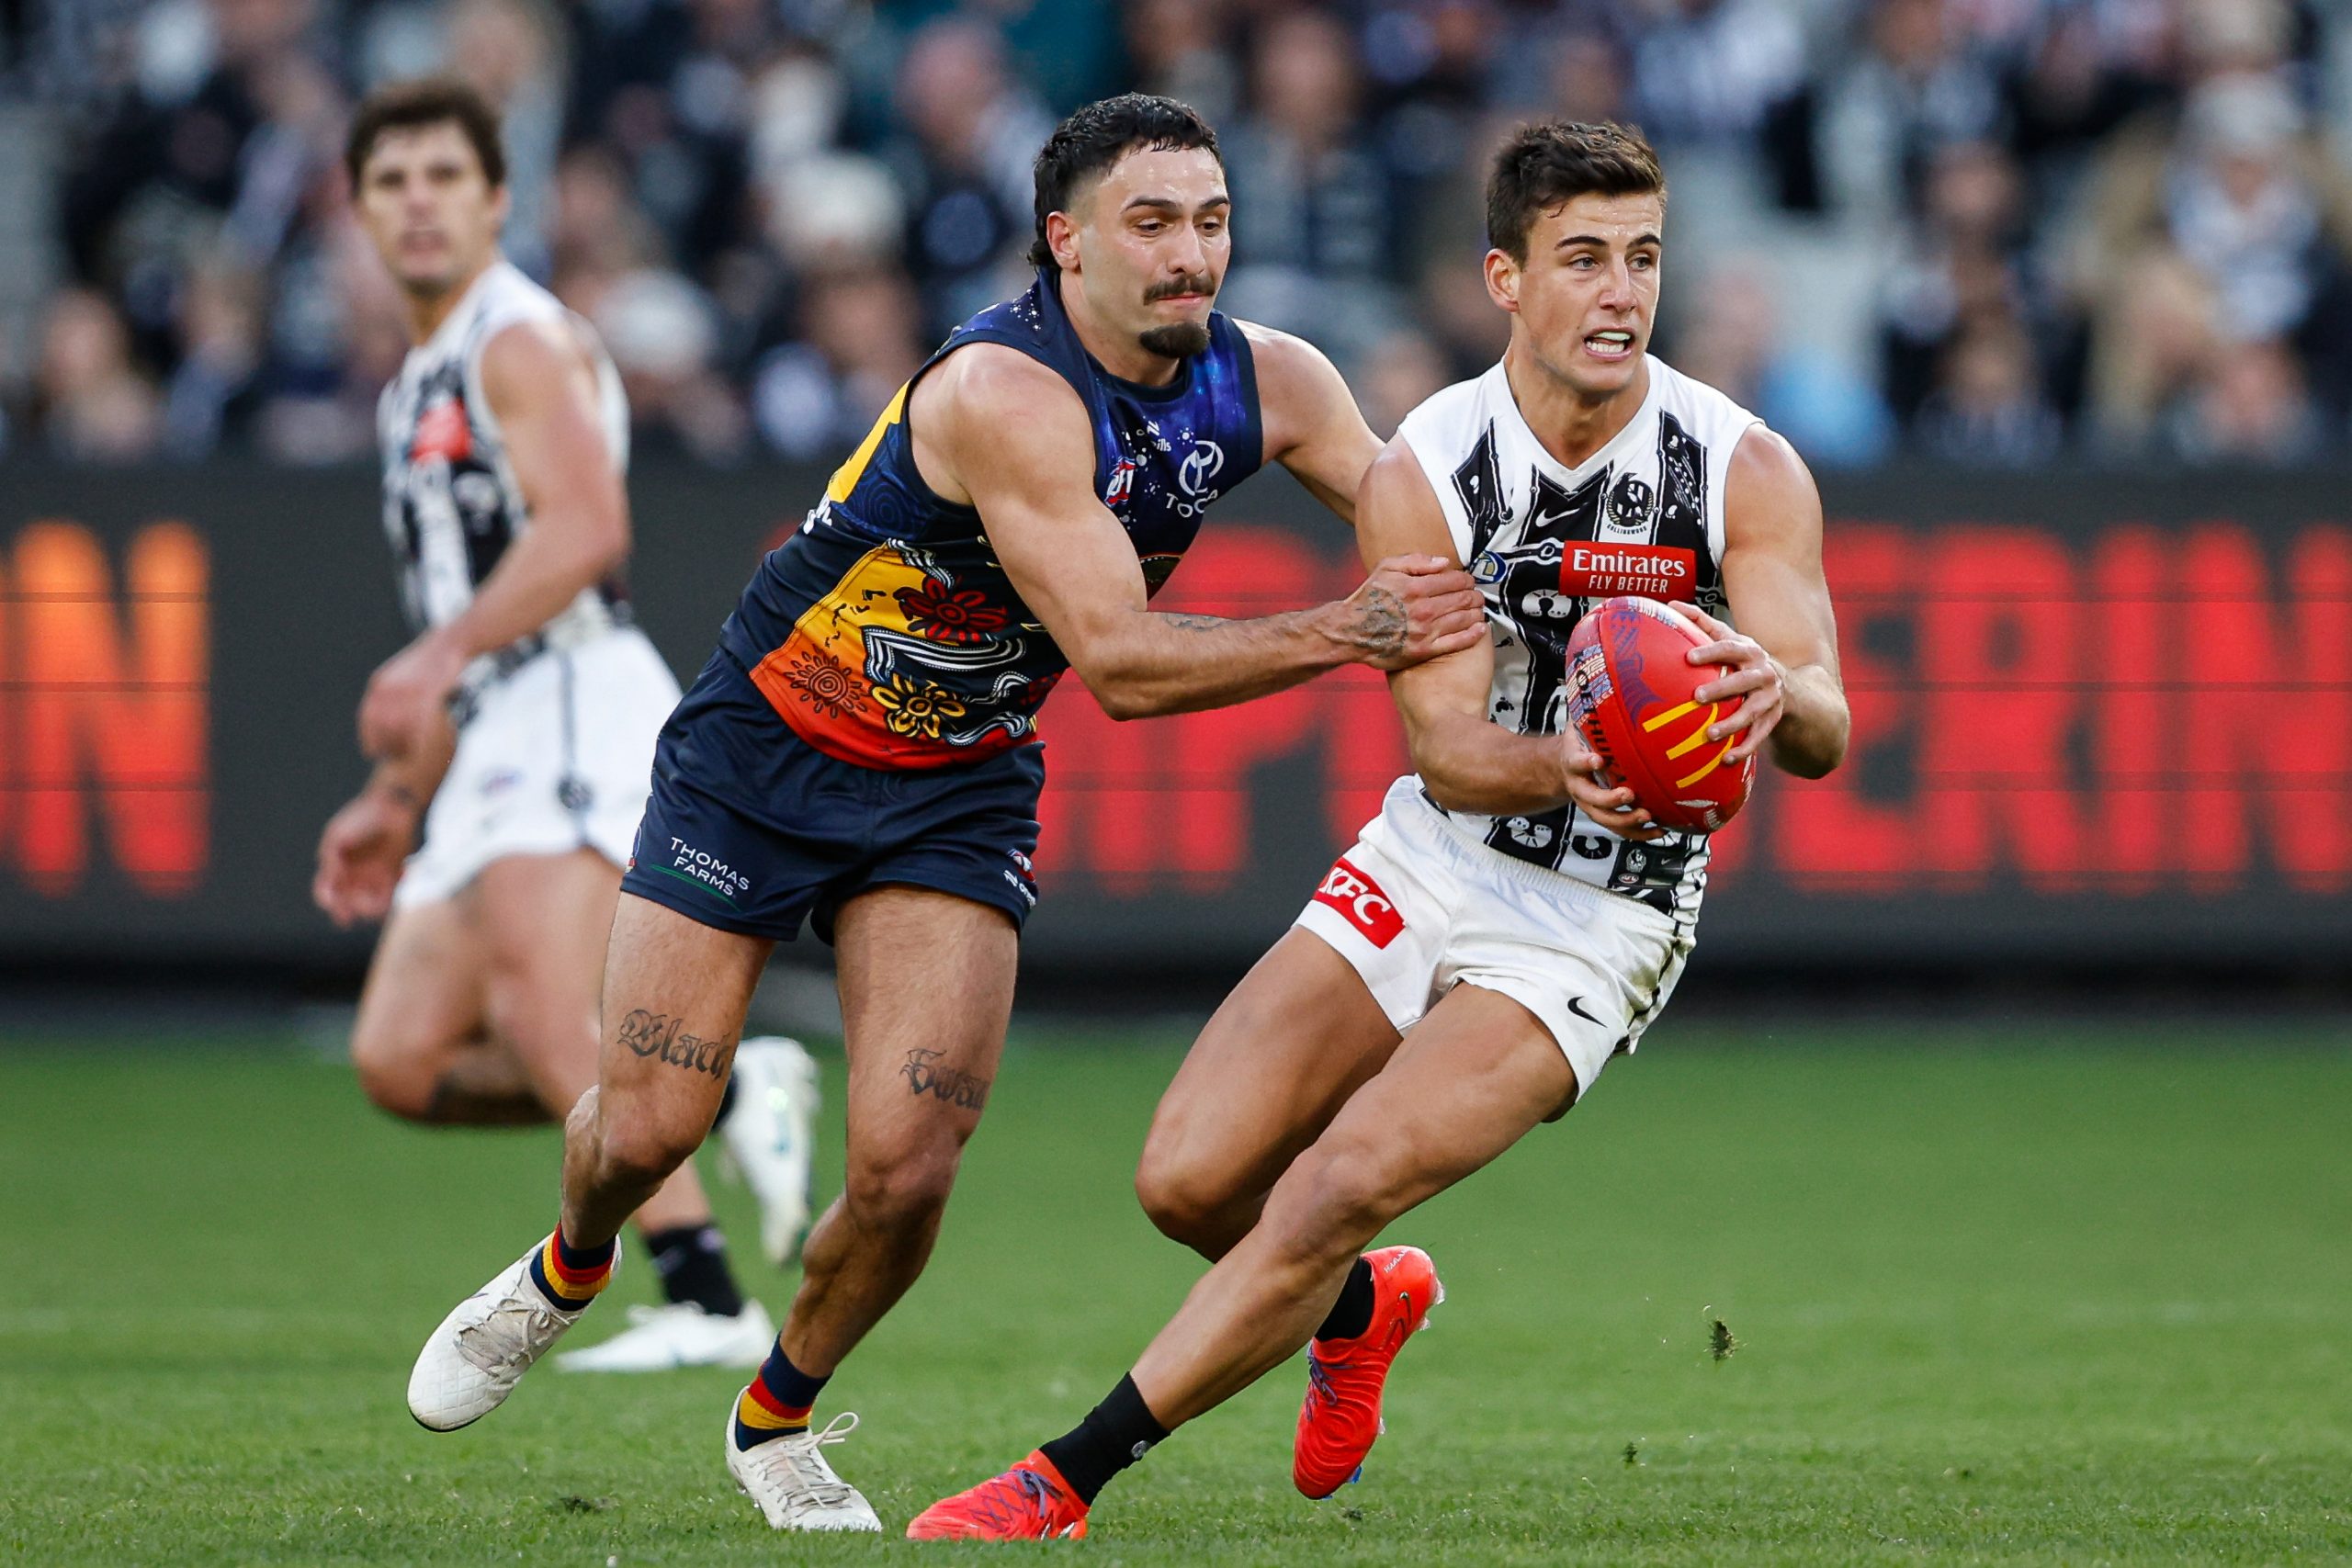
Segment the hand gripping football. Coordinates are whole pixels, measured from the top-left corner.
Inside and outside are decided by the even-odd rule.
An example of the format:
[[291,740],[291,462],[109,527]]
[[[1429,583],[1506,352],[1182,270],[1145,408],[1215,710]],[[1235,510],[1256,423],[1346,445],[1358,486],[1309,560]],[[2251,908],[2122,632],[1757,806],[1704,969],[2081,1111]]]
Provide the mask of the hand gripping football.
[[1697,626],[1664,604],[1626,595],[1603,601],[1577,626],[1568,643],[1567,718],[1659,825],[1682,831],[1707,832],[1724,828],[1747,801],[1756,768],[1753,757],[1736,762],[1725,760],[1739,737],[1709,740],[1707,727],[1736,711],[1737,702],[1700,703],[1695,689],[1729,672],[1725,666],[1689,664],[1688,651],[1713,640]]

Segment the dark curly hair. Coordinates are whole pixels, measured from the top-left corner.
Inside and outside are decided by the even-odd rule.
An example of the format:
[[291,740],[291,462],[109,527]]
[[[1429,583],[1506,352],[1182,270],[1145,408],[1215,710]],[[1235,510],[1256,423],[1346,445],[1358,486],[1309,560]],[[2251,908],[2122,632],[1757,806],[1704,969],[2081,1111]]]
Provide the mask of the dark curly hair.
[[1216,134],[1195,110],[1175,99],[1153,95],[1129,94],[1085,105],[1060,122],[1041,149],[1035,163],[1035,239],[1028,256],[1033,265],[1042,267],[1054,265],[1046,236],[1046,219],[1054,211],[1067,211],[1072,196],[1082,182],[1108,174],[1127,153],[1139,150],[1168,151],[1204,149],[1223,163]]

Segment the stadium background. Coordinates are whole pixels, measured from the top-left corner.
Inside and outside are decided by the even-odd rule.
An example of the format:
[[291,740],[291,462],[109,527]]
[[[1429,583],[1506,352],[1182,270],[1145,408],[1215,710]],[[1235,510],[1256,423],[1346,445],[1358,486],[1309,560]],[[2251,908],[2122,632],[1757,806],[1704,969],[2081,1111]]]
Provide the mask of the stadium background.
[[[343,118],[372,82],[443,67],[472,78],[505,112],[516,203],[509,249],[599,326],[629,384],[640,613],[677,669],[697,666],[748,571],[946,325],[1018,285],[1034,148],[1072,104],[1135,85],[1187,97],[1221,129],[1238,208],[1228,309],[1303,333],[1339,360],[1382,434],[1422,395],[1491,361],[1502,326],[1477,289],[1480,160],[1499,125],[1538,112],[1634,119],[1657,141],[1674,188],[1659,350],[1790,434],[1821,477],[1857,736],[1849,767],[1812,786],[1771,776],[1724,849],[1700,951],[1675,1010],[1589,1108],[1417,1222],[1466,1289],[1391,1418],[1408,1438],[1341,1514],[1282,1498],[1287,1372],[1154,1459],[1113,1545],[1133,1561],[2133,1560],[2348,1558],[2345,1222],[2352,1211],[2352,11],[2310,0],[350,0],[0,3],[0,1181],[15,1197],[0,1292],[0,1547],[29,1561],[766,1558],[700,1441],[725,1375],[535,1388],[479,1438],[434,1447],[389,1403],[418,1334],[546,1215],[549,1135],[436,1137],[376,1117],[336,1057],[368,937],[336,932],[306,901],[316,828],[359,778],[350,716],[366,674],[401,637],[377,517],[370,411],[403,345],[385,281],[344,210]],[[1380,683],[1341,675],[1235,712],[1112,727],[1070,683],[1046,721],[1055,782],[1014,1049],[932,1276],[857,1360],[858,1477],[899,1519],[1057,1427],[1120,1367],[1193,1272],[1133,1211],[1125,1174],[1192,1018],[1283,925],[1401,755]],[[1240,614],[1337,593],[1352,570],[1346,532],[1275,474],[1226,500],[1163,604]],[[822,950],[801,942],[764,1005],[822,1034]],[[136,1431],[98,1420],[137,1384]]]
[[[2352,15],[2286,0],[1442,0],[1340,6],[1050,1],[865,6],[820,0],[171,0],[12,10],[0,145],[0,415],[6,460],[1,858],[19,893],[0,916],[0,963],[85,962],[348,978],[366,951],[308,909],[300,886],[311,829],[357,776],[345,739],[351,694],[398,636],[371,517],[371,408],[403,344],[387,283],[346,212],[339,133],[355,95],[384,77],[448,68],[480,85],[505,113],[516,206],[508,249],[598,325],[626,374],[634,414],[641,609],[677,668],[696,668],[747,570],[945,328],[1021,280],[1030,155],[1057,114],[1134,85],[1185,96],[1223,128],[1240,220],[1227,308],[1306,334],[1341,363],[1381,434],[1426,393],[1491,361],[1503,324],[1478,286],[1480,163],[1498,127],[1532,112],[1631,118],[1657,138],[1672,177],[1673,258],[1659,347],[1785,431],[1822,474],[1858,717],[1855,764],[1809,791],[1772,784],[1725,848],[1706,942],[1718,968],[2179,973],[2263,983],[2339,967],[2352,863],[2352,540],[2340,501],[2352,382]],[[1057,774],[1032,971],[1043,982],[1103,967],[1219,980],[1264,943],[1401,756],[1376,681],[1340,678],[1238,711],[1116,729],[1067,690],[1047,722]],[[1191,606],[1248,614],[1339,591],[1349,541],[1278,475],[1229,501],[1173,592]]]

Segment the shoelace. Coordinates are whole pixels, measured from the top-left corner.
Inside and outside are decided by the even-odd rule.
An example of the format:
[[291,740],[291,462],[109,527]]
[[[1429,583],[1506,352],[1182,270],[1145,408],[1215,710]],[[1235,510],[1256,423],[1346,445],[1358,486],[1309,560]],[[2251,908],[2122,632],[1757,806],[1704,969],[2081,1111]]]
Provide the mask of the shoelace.
[[1326,1405],[1337,1405],[1339,1395],[1332,1385],[1323,1361],[1311,1351],[1308,1355],[1308,1374],[1311,1394],[1319,1397]]
[[806,1495],[817,1507],[843,1507],[858,1495],[853,1487],[841,1481],[820,1453],[820,1447],[842,1443],[859,1425],[859,1416],[854,1412],[842,1412],[823,1428],[796,1437],[777,1438],[749,1450],[752,1469],[763,1480],[783,1482]]
[[512,1296],[496,1306],[481,1322],[460,1330],[457,1337],[459,1354],[487,1374],[496,1378],[527,1368],[568,1325],[566,1320],[545,1303]]
[[973,1513],[996,1529],[1009,1531],[1019,1526],[1035,1526],[1035,1532],[1042,1538],[1051,1519],[1051,1502],[1061,1495],[1045,1478],[1027,1469],[1017,1469],[981,1488],[972,1499]]

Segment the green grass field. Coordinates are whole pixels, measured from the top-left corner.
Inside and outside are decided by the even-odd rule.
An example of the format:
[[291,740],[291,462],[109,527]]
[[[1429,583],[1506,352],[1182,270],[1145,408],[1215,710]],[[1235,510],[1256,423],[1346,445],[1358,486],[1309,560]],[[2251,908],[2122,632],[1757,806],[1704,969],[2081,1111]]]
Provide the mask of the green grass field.
[[[2307,1025],[2171,1034],[1943,1028],[1917,1031],[1663,1029],[1576,1113],[1398,1228],[1438,1257],[1451,1298],[1391,1383],[1388,1435],[1358,1486],[1310,1506],[1287,1485],[1295,1366],[1183,1432],[1104,1495],[1082,1553],[1102,1563],[2352,1562],[2352,1055],[2343,1032]],[[615,1380],[537,1372],[497,1415],[455,1437],[424,1433],[403,1413],[404,1374],[424,1333],[551,1220],[554,1135],[417,1132],[373,1114],[343,1068],[290,1049],[0,1049],[0,1170],[8,1244],[0,1275],[0,1560],[49,1563],[539,1561],[593,1565],[1001,1557],[1006,1550],[776,1538],[731,1490],[718,1449],[734,1376],[716,1371]],[[928,1277],[836,1380],[826,1406],[861,1411],[865,1428],[834,1456],[895,1529],[933,1498],[989,1474],[1084,1413],[1179,1299],[1196,1265],[1148,1229],[1127,1186],[1132,1159],[1179,1041],[1017,1041]],[[747,1283],[780,1309],[790,1282],[749,1256],[747,1203],[723,1190]],[[648,1299],[642,1266],[616,1288],[618,1301]],[[1737,1339],[1727,1359],[1709,1351],[1716,1319]]]

